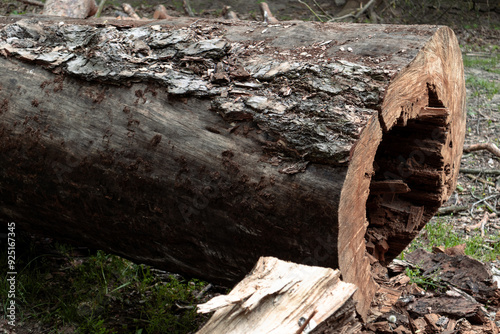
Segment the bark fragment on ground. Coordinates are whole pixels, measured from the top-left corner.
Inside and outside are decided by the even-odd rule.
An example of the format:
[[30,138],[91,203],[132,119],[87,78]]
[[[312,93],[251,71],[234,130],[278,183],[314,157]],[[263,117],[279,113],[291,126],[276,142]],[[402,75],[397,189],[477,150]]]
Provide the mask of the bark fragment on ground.
[[[420,249],[405,255],[405,261],[396,260],[387,268],[388,272],[379,275],[377,281],[380,285],[372,306],[372,311],[369,321],[365,326],[366,330],[376,333],[389,333],[399,327],[399,333],[438,333],[442,332],[479,333],[498,334],[498,326],[500,319],[497,314],[500,309],[500,292],[498,285],[500,278],[493,273],[489,265],[463,255],[463,245],[446,249],[436,249],[436,253],[430,253]],[[410,283],[410,278],[403,272],[406,268],[419,271],[419,277],[429,284],[429,289],[425,290],[414,283]]]

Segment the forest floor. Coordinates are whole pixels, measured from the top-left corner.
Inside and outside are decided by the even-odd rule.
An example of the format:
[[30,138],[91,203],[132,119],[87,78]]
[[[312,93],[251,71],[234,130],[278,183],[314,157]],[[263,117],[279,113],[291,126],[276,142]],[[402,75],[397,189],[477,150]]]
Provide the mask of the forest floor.
[[[0,311],[0,333],[193,333],[207,318],[196,316],[192,305],[203,302],[218,293],[226,293],[225,289],[195,280],[188,280],[144,266],[134,264],[112,255],[59,244],[50,239],[24,235],[19,242],[24,251],[19,255],[31,277],[22,282],[20,299],[27,304],[15,332],[7,326],[5,303]],[[467,93],[467,128],[465,144],[492,143],[500,147],[500,7],[494,10],[479,6],[474,7],[444,6],[448,1],[439,2],[428,0],[414,5],[407,1],[380,1],[374,16],[360,17],[359,22],[411,24],[447,24],[456,32],[463,53]],[[436,246],[451,247],[465,244],[463,252],[486,263],[493,270],[500,270],[500,156],[485,150],[464,153],[456,192],[443,207],[454,206],[462,207],[451,215],[446,214],[435,216],[401,258],[420,248],[430,250]],[[271,12],[280,20],[325,20],[347,13],[333,1],[317,6],[315,1],[299,1],[279,0],[270,3]],[[237,0],[213,1],[191,0],[194,15],[202,17],[219,17],[225,5],[230,5],[241,19],[262,20],[257,1]],[[419,293],[433,294],[433,284],[441,286],[442,279],[438,276],[426,276],[415,267],[403,266],[402,272],[408,279],[398,279],[399,286],[395,287],[394,279],[400,273],[390,270],[379,282],[392,291],[405,289],[414,283],[420,287]],[[379,323],[378,327],[365,326],[367,331],[380,333],[391,332],[402,323],[410,332],[431,333],[444,332],[446,324],[441,326],[438,319],[420,317],[427,322],[421,327],[399,321],[391,322],[387,317],[394,309],[388,308],[387,314],[379,313],[371,317],[371,323]],[[42,8],[14,0],[0,0],[0,15],[38,14]],[[463,317],[455,320],[455,330],[473,333],[499,333],[488,325],[472,328],[474,322]],[[129,1],[141,17],[152,18],[156,1]],[[184,16],[182,1],[173,1],[166,5],[169,15]],[[112,16],[121,11],[120,1],[112,1],[105,8],[103,15]],[[488,313],[495,313],[500,306],[483,304]],[[499,324],[500,318],[490,317]]]

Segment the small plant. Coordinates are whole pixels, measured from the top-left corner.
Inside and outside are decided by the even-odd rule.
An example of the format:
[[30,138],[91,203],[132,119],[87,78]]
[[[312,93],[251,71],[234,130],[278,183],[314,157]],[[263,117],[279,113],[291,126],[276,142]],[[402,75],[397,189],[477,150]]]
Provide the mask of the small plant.
[[[18,253],[17,265],[20,269],[16,278],[17,289],[16,293],[17,317],[21,326],[26,321],[42,324],[46,332],[56,333],[72,327],[72,332],[108,334],[117,333],[170,333],[177,334],[194,332],[207,317],[197,315],[194,305],[200,301],[195,297],[206,283],[198,280],[185,280],[177,276],[166,277],[155,275],[148,266],[135,264],[122,258],[99,251],[85,256],[75,256],[74,248],[64,245],[50,244],[50,252],[35,245],[29,240],[17,240],[25,251]],[[7,298],[6,277],[2,274],[0,289],[1,310],[0,318],[4,318]],[[0,250],[0,266],[7,268],[5,254],[7,246]]]
[[453,247],[458,245],[465,244],[465,254],[481,261],[492,261],[500,258],[500,234],[496,234],[483,237],[479,234],[473,235],[460,234],[453,229],[453,225],[445,221],[443,218],[437,217],[432,220],[426,225],[417,238],[416,237],[402,254],[401,257],[404,258],[404,253],[410,253],[419,248],[431,251],[433,247],[443,246],[447,248]]
[[500,85],[494,81],[490,80],[480,79],[473,76],[466,79],[466,85],[471,88],[473,92],[473,96],[478,97],[482,95],[486,96],[489,99],[500,92]]
[[444,289],[446,287],[440,283],[440,279],[436,273],[430,276],[422,274],[420,268],[413,269],[409,267],[405,269],[405,273],[410,279],[410,283],[414,283],[426,290]]
[[500,54],[496,53],[498,46],[494,46],[489,50],[484,51],[484,53],[487,53],[487,56],[477,56],[464,54],[463,58],[464,66],[470,68],[478,68],[489,72],[494,73],[500,74],[500,70],[499,66],[500,62]]

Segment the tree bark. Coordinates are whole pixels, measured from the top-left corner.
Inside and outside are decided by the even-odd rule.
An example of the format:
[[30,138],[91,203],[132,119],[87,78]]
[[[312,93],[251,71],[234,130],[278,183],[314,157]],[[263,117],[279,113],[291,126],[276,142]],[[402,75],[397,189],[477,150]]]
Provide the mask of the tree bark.
[[225,284],[237,283],[263,254],[304,264],[341,268],[343,280],[359,287],[354,297],[360,314],[365,316],[375,289],[368,259],[386,263],[398,255],[453,192],[459,168],[465,130],[465,92],[461,54],[454,33],[448,27],[339,24],[287,22],[271,27],[255,22],[233,22],[183,18],[165,22],[78,21],[24,20],[14,22],[0,29],[0,150],[0,213],[5,221],[14,220],[26,228],[113,252],[140,262]]

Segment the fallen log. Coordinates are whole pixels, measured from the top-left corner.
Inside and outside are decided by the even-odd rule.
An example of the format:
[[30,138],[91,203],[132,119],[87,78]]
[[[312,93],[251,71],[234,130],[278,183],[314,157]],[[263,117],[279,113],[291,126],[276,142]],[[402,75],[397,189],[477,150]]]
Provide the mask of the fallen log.
[[0,216],[5,221],[15,220],[23,228],[110,251],[142,263],[228,285],[241,280],[261,255],[272,255],[287,261],[341,269],[344,281],[356,284],[357,310],[365,316],[376,288],[370,273],[370,260],[385,264],[400,253],[455,189],[465,133],[464,83],[461,53],[453,32],[448,27],[339,24],[288,22],[269,27],[257,22],[232,22],[185,18],[163,21],[64,20],[7,18],[0,22]]

